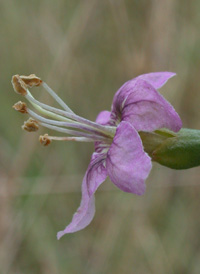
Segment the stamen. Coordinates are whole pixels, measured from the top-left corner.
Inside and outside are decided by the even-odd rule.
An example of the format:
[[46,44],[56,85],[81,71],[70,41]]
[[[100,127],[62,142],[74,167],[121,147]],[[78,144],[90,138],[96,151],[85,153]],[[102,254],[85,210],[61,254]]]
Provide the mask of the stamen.
[[48,135],[49,134],[45,134],[45,135],[39,137],[39,139],[40,143],[44,146],[48,146],[51,142],[51,140]]
[[[71,141],[86,142],[94,142],[94,140],[90,138],[82,137],[71,136],[69,137],[61,137],[53,136],[49,136],[47,137],[51,140],[62,141]],[[40,137],[42,137],[41,135]]]
[[[54,114],[51,110],[52,107],[49,106],[40,102],[34,98],[31,94],[29,90],[27,90],[27,93],[26,98],[35,108],[37,110],[44,115],[51,117],[58,120],[63,121],[71,122],[72,120],[69,119],[61,116],[61,115]],[[45,110],[43,105],[45,105],[47,110]],[[77,123],[74,121],[73,121],[73,122]]]
[[20,94],[24,96],[27,94],[27,86],[25,82],[21,79],[19,75],[15,75],[12,77],[12,81],[11,82],[16,93]]
[[40,86],[42,84],[42,80],[34,74],[31,74],[28,76],[21,75],[20,77],[28,87],[31,87],[29,88],[36,86]]
[[17,111],[18,111],[22,113],[28,113],[27,108],[27,107],[26,103],[20,101],[18,102],[13,105],[13,108]]
[[35,120],[31,118],[29,118],[26,122],[25,120],[23,127],[22,125],[22,129],[23,129],[29,132],[34,132],[38,130],[39,129],[38,122]]
[[[51,112],[58,114],[57,119],[62,120],[60,119],[64,120],[61,117],[63,116],[69,118],[69,122],[79,123],[83,124],[83,123],[90,127],[102,132],[103,133],[112,137],[114,136],[115,132],[115,127],[108,126],[104,126],[88,120],[77,115],[73,113],[71,113],[52,107],[40,102],[33,97],[28,90],[28,94],[26,96],[27,100],[29,100],[38,110],[39,111],[53,118],[53,114]],[[44,109],[48,110],[47,114],[43,109]]]
[[66,129],[59,127],[55,126],[45,123],[41,122],[43,123],[39,123],[40,125],[50,129],[53,130],[64,133],[72,135],[75,135],[81,137],[85,137],[93,139],[93,141],[104,141],[104,142],[108,141],[108,138],[102,137],[104,136],[99,136],[90,134],[83,132],[72,130]]
[[[75,114],[49,86],[34,74],[27,76],[21,76],[17,75],[13,76],[12,81],[14,89],[19,93],[25,96],[28,101],[32,104],[34,108],[42,114],[52,118],[55,120],[45,118],[38,114],[28,108],[25,103],[19,102],[13,106],[15,109],[23,113],[28,113],[34,118],[41,122],[37,122],[33,119],[28,121],[23,125],[23,129],[30,131],[34,131],[37,130],[39,124],[50,129],[72,135],[76,135],[76,137],[69,137],[72,138],[80,138],[77,140],[94,141],[104,141],[105,143],[109,143],[111,138],[115,135],[116,128],[111,126],[104,126],[95,122],[90,121]],[[38,85],[42,85],[46,90],[65,110],[61,110],[54,107],[52,107],[40,102],[34,98],[30,92],[27,87],[40,86]],[[67,129],[62,127],[72,128],[79,129],[77,130]],[[47,135],[45,135],[45,142],[46,144]]]
[[27,112],[33,117],[37,120],[45,123],[53,125],[66,127],[70,128],[75,128],[81,130],[87,131],[93,134],[94,134],[106,137],[103,133],[97,131],[87,126],[81,124],[73,123],[58,121],[45,118],[39,115],[33,111],[28,108],[27,107]]
[[51,88],[44,82],[43,81],[42,85],[45,89],[57,102],[59,104],[64,108],[62,109],[66,109],[64,110],[71,113],[74,113],[66,104]]

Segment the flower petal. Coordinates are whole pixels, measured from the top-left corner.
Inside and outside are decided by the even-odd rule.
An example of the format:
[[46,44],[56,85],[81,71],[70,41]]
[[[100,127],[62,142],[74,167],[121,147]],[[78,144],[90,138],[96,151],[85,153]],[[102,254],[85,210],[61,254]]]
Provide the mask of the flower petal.
[[112,108],[113,110],[118,107],[122,105],[125,98],[132,92],[136,81],[139,79],[143,80],[149,83],[156,89],[160,88],[172,77],[176,75],[175,73],[171,72],[155,72],[153,73],[149,73],[141,75],[138,76],[124,83],[116,93],[113,100]]
[[152,131],[161,128],[167,128],[171,130],[176,132],[180,130],[182,126],[181,120],[179,116],[171,104],[155,89],[154,89],[152,85],[145,81],[140,79],[136,81],[133,90],[133,92],[129,94],[124,103],[122,114],[122,120],[130,122],[134,127],[138,131]]
[[139,135],[135,129],[127,122],[121,122],[117,128],[116,133],[110,148],[108,152],[107,157],[106,166],[108,174],[111,180],[117,187],[126,192],[135,193],[133,194],[142,195],[145,191],[145,181],[150,171],[152,166],[150,157],[144,152],[141,140]]
[[105,153],[93,153],[92,158],[89,165],[87,172],[87,176],[86,180],[88,189],[89,196],[93,195],[102,182],[104,182],[107,176],[107,171],[105,167],[105,163],[106,155]]
[[150,83],[141,79],[135,80],[137,81],[127,83],[115,99],[115,105],[113,105],[111,114],[112,120],[115,115],[115,119],[119,116],[121,120],[126,121],[132,124],[137,131],[152,131],[164,127],[176,132],[180,130],[182,126],[181,119],[172,106]]
[[152,72],[154,73],[149,73],[141,75],[135,78],[136,79],[142,79],[150,83],[154,88],[158,89],[162,87],[169,79],[176,75],[176,73],[170,72]]
[[107,175],[106,169],[103,165],[102,154],[99,160],[99,167],[98,164],[98,154],[97,156],[95,152],[92,157],[92,159],[87,170],[82,183],[82,198],[80,206],[74,215],[71,222],[64,230],[57,233],[57,238],[60,239],[64,234],[71,233],[78,231],[85,228],[85,227],[89,225],[93,218],[95,213],[95,200],[94,193],[100,184],[106,179]]
[[107,110],[100,112],[97,117],[96,119],[96,123],[98,123],[102,125],[107,125],[110,119],[110,116],[111,112],[109,111],[105,111]]

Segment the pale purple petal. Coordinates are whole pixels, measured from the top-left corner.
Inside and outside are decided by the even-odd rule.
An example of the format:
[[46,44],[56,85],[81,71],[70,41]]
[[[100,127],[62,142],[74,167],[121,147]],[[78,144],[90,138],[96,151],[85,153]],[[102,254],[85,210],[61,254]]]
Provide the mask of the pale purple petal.
[[[57,238],[60,239],[64,234],[71,233],[78,231],[85,228],[85,227],[89,225],[93,218],[95,213],[95,200],[94,193],[99,185],[106,179],[107,175],[107,173],[104,167],[98,167],[97,163],[98,155],[97,156],[95,152],[92,157],[92,159],[85,175],[82,184],[82,198],[80,206],[74,215],[71,222],[64,230],[57,233]],[[99,163],[99,166],[103,165],[102,157],[101,155]],[[91,180],[90,182],[87,180]]]
[[108,152],[107,157],[106,165],[108,174],[111,180],[117,187],[126,192],[135,193],[133,194],[142,195],[145,191],[145,180],[149,174],[152,166],[150,157],[144,152],[142,143],[139,135],[135,129],[127,122],[121,122],[118,127],[114,138],[110,148]]
[[155,72],[153,73],[149,73],[141,75],[138,76],[124,83],[116,93],[113,99],[112,110],[114,111],[117,109],[119,111],[125,99],[133,90],[135,83],[138,79],[141,79],[146,81],[152,85],[155,89],[157,89],[161,87],[172,77],[176,75],[175,73],[171,72]]
[[86,174],[85,176],[82,183],[82,198],[80,206],[76,212],[73,216],[71,223],[67,226],[64,230],[57,233],[57,239],[59,239],[64,235],[68,233],[72,233],[80,230],[85,228],[88,224],[89,225],[93,218],[95,213],[95,197],[93,196],[89,197],[87,187],[86,178]]
[[154,88],[158,89],[162,87],[169,79],[176,75],[176,73],[170,72],[152,72],[154,73],[149,73],[141,75],[135,78],[136,79],[142,79],[150,83]]
[[[170,103],[165,100],[163,96],[150,84],[148,82],[141,79],[138,80],[131,84],[132,83],[127,84],[122,91],[115,102],[116,103],[113,107],[111,117],[119,117],[123,121],[127,121],[132,124],[137,131],[152,131],[161,128],[167,128],[171,130],[176,132],[180,130],[182,126],[181,120],[179,116]],[[123,98],[122,94],[126,94],[127,95]]]
[[98,123],[102,125],[107,125],[110,119],[110,116],[111,112],[109,111],[105,111],[107,110],[100,112],[97,117],[96,119],[96,123]]
[[87,172],[87,176],[86,180],[88,189],[89,196],[93,195],[94,193],[102,182],[104,182],[107,176],[107,171],[105,167],[106,154],[104,153],[93,153],[92,158],[89,165]]
[[132,94],[131,92],[124,102],[124,104],[121,118],[123,121],[127,121],[131,123],[137,131],[152,131],[161,128],[167,128],[171,130],[176,132],[180,130],[182,126],[181,120],[179,116],[171,104],[151,85],[148,82],[141,80],[136,81]]

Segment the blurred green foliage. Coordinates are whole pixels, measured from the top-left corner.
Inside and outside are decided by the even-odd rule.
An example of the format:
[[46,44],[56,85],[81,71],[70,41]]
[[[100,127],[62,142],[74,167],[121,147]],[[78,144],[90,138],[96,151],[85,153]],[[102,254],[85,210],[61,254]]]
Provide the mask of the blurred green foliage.
[[[56,232],[64,228],[70,222],[72,215],[80,203],[81,182],[93,149],[92,144],[53,143],[47,148],[41,147],[38,141],[38,134],[30,134],[21,131],[20,126],[26,118],[13,110],[11,106],[21,98],[13,92],[10,82],[12,74],[26,74],[35,73],[48,83],[67,103],[77,113],[90,119],[94,120],[99,111],[110,108],[114,93],[124,82],[142,73],[167,70],[176,72],[178,76],[169,82],[161,91],[174,106],[181,116],[184,126],[199,129],[200,114],[199,110],[200,94],[199,72],[200,68],[200,37],[199,33],[200,17],[200,1],[174,0],[165,1],[153,0],[148,1],[124,0],[87,0],[83,1],[53,0],[28,1],[0,0],[0,84],[1,117],[0,134],[0,273],[19,274],[114,273],[199,273],[200,267],[200,172],[199,168],[183,171],[174,171],[155,164],[151,174],[147,181],[147,192],[142,198],[118,191],[108,180],[96,194],[97,213],[91,225],[85,230],[63,237],[60,241],[56,241]],[[51,102],[49,98],[36,90],[35,94],[43,101]]]

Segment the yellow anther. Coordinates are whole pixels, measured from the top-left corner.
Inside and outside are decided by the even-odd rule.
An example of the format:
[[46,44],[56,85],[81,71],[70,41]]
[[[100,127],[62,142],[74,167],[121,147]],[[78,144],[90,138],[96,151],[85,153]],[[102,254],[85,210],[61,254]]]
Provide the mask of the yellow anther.
[[36,86],[40,86],[42,84],[42,80],[34,74],[31,74],[28,76],[21,75],[20,77],[28,87],[31,87],[29,88]]
[[39,139],[40,143],[44,146],[48,146],[51,142],[51,140],[48,135],[49,134],[44,134],[44,135],[39,137]]
[[21,79],[19,75],[14,75],[13,77],[12,75],[12,80],[11,82],[15,91],[19,94],[23,95],[24,97],[27,93],[27,86],[25,82]]
[[38,122],[35,120],[31,118],[29,118],[26,122],[25,120],[23,127],[22,125],[22,129],[23,129],[29,132],[34,132],[38,130],[39,129]]
[[17,103],[13,105],[13,108],[17,111],[21,112],[22,113],[28,113],[27,110],[27,108],[26,103],[20,101],[18,102]]

